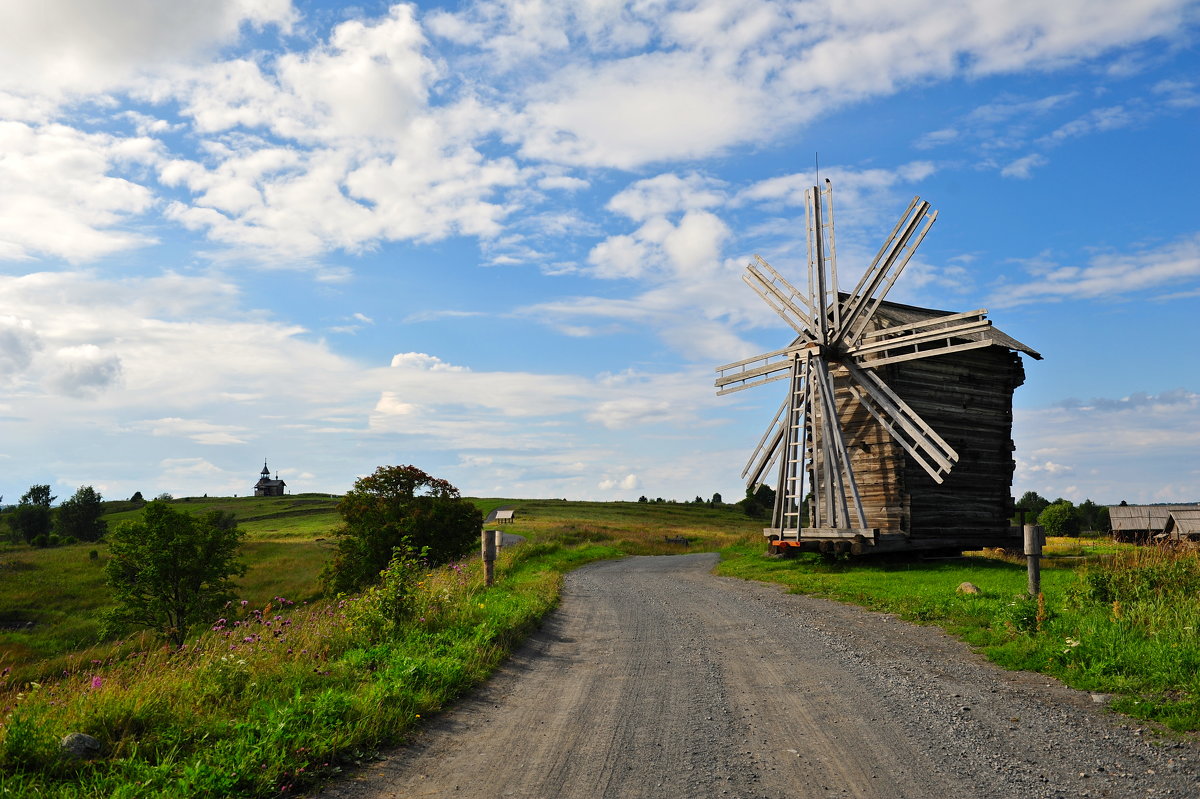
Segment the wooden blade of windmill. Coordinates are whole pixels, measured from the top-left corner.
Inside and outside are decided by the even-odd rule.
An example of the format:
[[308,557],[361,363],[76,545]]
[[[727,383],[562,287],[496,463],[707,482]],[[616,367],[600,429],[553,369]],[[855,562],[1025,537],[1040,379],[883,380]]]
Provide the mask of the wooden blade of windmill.
[[[921,203],[908,226],[887,257],[884,265],[872,281],[872,287],[869,293],[856,298],[854,311],[843,321],[843,330],[848,332],[841,339],[849,344],[857,343],[862,337],[872,317],[891,289],[937,218],[937,211],[929,212],[929,203]],[[922,219],[927,220],[923,228],[916,234],[916,229]]]
[[[759,279],[781,288],[790,302],[796,304],[794,310],[811,329],[812,323],[813,309],[809,302],[809,298],[792,285],[789,281],[760,256],[754,255],[757,265],[750,264],[747,268],[757,272]],[[761,274],[767,272],[770,276],[769,281]]]
[[909,406],[884,383],[871,369],[861,369],[848,359],[843,362],[853,380],[850,386],[850,391],[890,435],[898,443],[920,464],[935,482],[941,484],[959,457],[957,452],[943,439]]
[[904,224],[920,201],[920,196],[915,196],[888,236],[884,241],[876,255],[851,293],[851,297],[863,295],[865,286],[874,273],[875,268],[884,256],[890,244],[896,237]]
[[[809,303],[815,317],[816,327],[816,339],[823,344],[830,344],[829,301],[824,243],[822,226],[821,195],[819,188],[814,186],[805,192],[808,248],[809,291],[810,297]],[[836,294],[833,303],[837,304]]]
[[870,354],[898,350],[923,344],[967,338],[973,334],[982,333],[992,327],[992,321],[979,317],[977,312],[976,316],[937,326],[928,325],[891,335],[878,335],[890,333],[892,329],[886,329],[868,337],[864,337],[859,344],[848,348],[847,352],[856,356],[865,356]]
[[776,459],[785,436],[792,399],[789,392],[751,454],[741,474],[742,479],[747,479],[747,486],[757,485]]
[[[774,311],[801,336],[814,341],[812,329],[813,321],[773,280],[766,277],[753,265],[748,265],[741,279]],[[788,289],[794,292],[789,285]]]
[[833,527],[850,527],[850,516],[846,496],[848,488],[853,501],[859,528],[865,528],[865,514],[850,459],[841,430],[840,411],[837,405],[832,378],[823,360],[816,359],[812,380],[819,382],[819,395],[822,403],[821,414],[825,430],[826,456],[833,455],[834,461],[832,469],[836,503],[831,506],[841,512]]
[[797,338],[790,347],[757,355],[753,357],[716,367],[717,377],[714,384],[719,390],[716,394],[723,395],[777,380],[785,379],[791,367],[794,354],[802,342]]
[[832,192],[832,182],[827,178],[825,182],[825,188],[819,192],[826,199],[821,219],[822,227],[820,231],[821,254],[824,260],[831,284],[830,322],[832,331],[840,331],[842,327],[841,318],[843,309],[841,299],[837,266]]
[[[862,335],[862,329],[879,303],[873,301],[881,292],[886,295],[922,239],[937,216],[936,212],[930,213],[930,204],[915,197],[865,274],[852,297],[847,300],[841,338],[848,342],[856,341]],[[928,223],[920,231],[920,222],[928,217]],[[916,243],[912,242],[913,236],[917,236]]]

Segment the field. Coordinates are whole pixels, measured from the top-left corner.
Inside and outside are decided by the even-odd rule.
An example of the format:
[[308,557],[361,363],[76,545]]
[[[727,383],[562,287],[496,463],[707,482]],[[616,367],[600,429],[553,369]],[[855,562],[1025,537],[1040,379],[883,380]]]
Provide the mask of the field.
[[[1200,729],[1200,637],[1196,635],[1200,573],[1195,554],[1140,550],[1098,539],[1054,539],[1046,551],[1043,604],[1024,598],[1024,563],[995,552],[936,562],[824,562],[817,558],[775,559],[764,556],[760,521],[746,517],[737,507],[666,503],[592,503],[555,500],[472,499],[484,512],[510,504],[517,519],[504,530],[527,537],[527,543],[503,552],[496,588],[483,587],[477,555],[420,576],[412,591],[412,614],[399,621],[382,613],[387,592],[333,600],[320,598],[317,577],[329,554],[329,533],[338,524],[332,497],[300,497],[276,499],[193,498],[174,502],[177,507],[233,511],[249,534],[242,553],[251,568],[240,584],[245,603],[223,623],[193,633],[185,650],[170,651],[146,635],[102,642],[96,618],[107,606],[104,545],[83,544],[40,550],[12,546],[0,551],[0,600],[10,627],[33,621],[32,628],[0,631],[0,703],[8,717],[0,735],[0,791],[53,796],[270,796],[302,789],[393,741],[483,679],[555,604],[562,573],[597,558],[703,551],[722,552],[720,574],[783,583],[791,589],[856,603],[949,629],[1006,666],[1049,672],[1080,688],[1117,693],[1116,708],[1182,730]],[[102,740],[106,758],[84,766],[63,760],[55,742],[69,731],[84,731]],[[967,596],[954,590],[966,580],[983,592]],[[137,512],[118,506],[114,520]]]

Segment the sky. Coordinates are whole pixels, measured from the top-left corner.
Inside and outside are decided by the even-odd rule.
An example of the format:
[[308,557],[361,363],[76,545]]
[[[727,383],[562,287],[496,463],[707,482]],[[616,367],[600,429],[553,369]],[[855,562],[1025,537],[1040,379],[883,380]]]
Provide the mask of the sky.
[[790,343],[792,332],[739,279],[755,253],[798,282],[805,263],[804,189],[819,177],[833,181],[839,271],[860,275],[914,194],[930,201],[940,216],[888,299],[956,312],[986,307],[995,325],[1042,354],[1014,395],[1015,491],[1101,502],[1200,501],[1200,202],[1200,4],[1175,0],[899,0],[488,0],[444,4],[331,3],[302,0],[11,0],[0,6],[0,495],[11,504],[32,484],[49,484],[61,501],[86,484],[108,498],[249,494],[265,459],[294,492],[341,492],[382,464],[413,464],[475,496],[617,500],[742,496],[741,468],[781,400],[782,382],[718,398],[713,367]]

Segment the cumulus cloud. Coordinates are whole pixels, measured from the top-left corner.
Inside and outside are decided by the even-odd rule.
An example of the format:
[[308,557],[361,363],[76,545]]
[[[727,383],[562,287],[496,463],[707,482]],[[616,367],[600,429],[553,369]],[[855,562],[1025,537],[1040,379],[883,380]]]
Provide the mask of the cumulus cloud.
[[630,473],[622,477],[606,477],[598,483],[598,487],[607,491],[617,489],[626,491],[639,489],[641,486],[641,479],[635,474]]
[[53,390],[71,397],[82,398],[93,396],[119,381],[122,370],[121,360],[115,353],[107,352],[91,343],[77,346],[63,347],[55,351],[50,368],[51,372],[47,381],[48,386]]
[[77,262],[152,243],[151,237],[123,229],[124,225],[150,209],[154,203],[153,193],[143,185],[114,173],[126,167],[153,163],[159,158],[159,145],[150,138],[122,138],[106,134],[87,134],[61,124],[35,125],[14,121],[0,121],[0,151],[6,154],[0,161],[0,260],[26,260],[45,254]]
[[41,349],[41,342],[30,320],[7,315],[0,315],[0,379],[8,381],[28,368],[32,362],[34,353]]
[[[108,91],[127,85],[146,72],[198,60],[237,38],[245,25],[260,28],[270,24],[287,31],[296,17],[289,0],[213,0],[203,3],[165,3],[154,0],[90,0],[84,4],[68,0],[39,0],[35,2],[4,3],[0,8],[0,89],[25,98],[49,97],[57,101],[76,95]],[[40,107],[35,99],[28,100],[27,112]]]

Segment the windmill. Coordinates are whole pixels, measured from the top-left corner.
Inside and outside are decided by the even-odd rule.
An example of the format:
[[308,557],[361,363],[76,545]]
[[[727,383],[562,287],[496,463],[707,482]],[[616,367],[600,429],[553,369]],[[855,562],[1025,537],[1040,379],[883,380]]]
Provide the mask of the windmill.
[[[888,383],[892,365],[944,356],[997,345],[1041,356],[991,327],[984,308],[957,314],[899,306],[884,300],[937,217],[928,202],[914,198],[859,280],[849,289],[839,280],[834,229],[832,186],[827,179],[823,188],[815,186],[806,191],[808,255],[806,288],[797,289],[759,255],[746,269],[742,279],[795,331],[795,339],[786,347],[718,367],[716,383],[720,396],[782,379],[788,381],[787,395],[741,473],[751,487],[762,483],[774,464],[778,467],[772,527],[763,532],[774,542],[853,541],[875,545],[879,540],[878,513],[864,509],[860,471],[872,471],[873,484],[893,479],[877,456],[870,456],[872,442],[902,449],[889,463],[916,464],[928,478],[925,485],[940,486],[960,459],[960,453]],[[808,525],[801,525],[806,491],[811,491]],[[1023,372],[1005,384],[1009,390],[1023,381]],[[1011,483],[1012,461],[1007,454],[1007,483]],[[1011,395],[1007,418],[1011,432]]]

